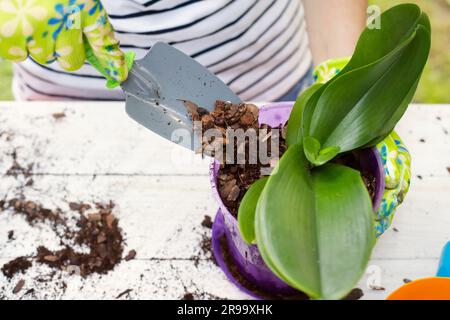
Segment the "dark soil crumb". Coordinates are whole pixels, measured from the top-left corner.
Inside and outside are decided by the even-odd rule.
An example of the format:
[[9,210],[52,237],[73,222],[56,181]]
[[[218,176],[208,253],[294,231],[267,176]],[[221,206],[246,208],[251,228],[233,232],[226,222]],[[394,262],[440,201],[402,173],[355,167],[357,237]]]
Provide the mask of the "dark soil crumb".
[[83,213],[87,210],[91,209],[91,205],[89,204],[82,203],[70,202],[69,204],[69,208],[73,211],[77,211],[82,214]]
[[21,279],[21,281],[20,279],[16,285],[13,290],[13,294],[17,294],[21,291],[25,284],[25,280]]
[[376,291],[385,291],[385,288],[380,286],[370,286],[370,289]]
[[202,251],[205,255],[212,254],[212,242],[211,237],[204,235],[203,234],[202,240],[200,244],[200,247]]
[[55,120],[58,120],[63,118],[67,116],[66,115],[64,112],[60,112],[58,113],[53,113],[52,115]]
[[347,297],[342,300],[357,300],[361,299],[364,295],[363,291],[359,288],[354,288]]
[[12,278],[15,274],[19,273],[23,273],[32,266],[32,264],[28,258],[24,257],[19,257],[9,262],[4,265],[3,266],[1,270],[4,275],[8,278]]
[[423,176],[419,175],[417,175],[417,177],[419,180],[423,180]]
[[446,168],[448,173],[450,173],[450,167],[448,167]]
[[418,140],[422,143],[425,143],[426,141],[426,140],[422,138],[423,139]]
[[365,184],[370,196],[373,199],[375,197],[376,189],[376,178],[371,173],[367,172],[363,172],[362,175],[363,180]]
[[[194,266],[197,267],[204,256],[208,260],[217,265],[217,261],[215,259],[212,249],[212,240],[211,236],[208,231],[207,233],[201,233],[201,240],[198,246],[200,250],[199,254],[195,255],[190,258],[194,263]],[[205,215],[204,219],[201,224],[202,228],[212,229],[213,222],[210,216]]]
[[211,217],[207,215],[206,216],[205,214],[204,219],[201,224],[204,227],[210,229],[212,229],[213,223]]
[[80,216],[76,226],[80,229],[72,235],[66,233],[68,237],[73,239],[77,245],[85,246],[89,248],[89,253],[77,253],[73,248],[67,245],[63,250],[51,251],[42,246],[38,248],[37,261],[62,270],[70,266],[83,277],[93,273],[104,274],[113,269],[122,259],[123,247],[123,239],[117,220],[112,213],[115,204],[111,203],[105,204],[96,203],[96,208],[98,212]]
[[25,184],[26,187],[30,187],[34,185],[34,181],[31,177],[30,180],[29,178]]
[[134,290],[132,289],[128,289],[124,291],[117,296],[116,299],[119,299],[126,295],[130,295],[128,294],[130,293]]
[[34,294],[35,290],[36,289],[32,288],[28,290],[24,293],[24,296],[29,295],[30,295]]
[[[218,265],[216,260],[215,259],[212,249],[212,241],[211,236],[204,234],[202,234],[202,238],[200,242],[199,247],[201,251],[202,256],[206,257],[209,260],[216,265]],[[196,268],[201,260],[201,259],[199,255],[195,256],[192,256],[191,259],[194,263],[194,264]]]
[[[233,104],[229,102],[217,100],[216,102],[214,112],[209,112],[189,101],[184,102],[187,109],[191,116],[194,123],[194,129],[198,134],[205,133],[207,130],[214,129],[222,134],[222,138],[214,137],[202,137],[202,145],[200,150],[195,151],[209,156],[215,157],[217,151],[222,150],[224,157],[221,161],[226,162],[226,147],[229,143],[228,138],[226,133],[227,129],[241,129],[245,131],[252,129],[257,132],[259,128],[258,122],[259,110],[257,106],[250,104]],[[235,146],[235,158],[236,159],[238,146]],[[244,154],[248,157],[248,151]],[[246,146],[249,145],[247,141]]]
[[30,225],[34,225],[35,223],[48,221],[57,224],[65,224],[61,216],[61,209],[52,210],[44,208],[40,205],[32,201],[21,199],[15,198],[8,201],[8,208],[13,209],[15,214],[20,214],[24,216],[26,220]]
[[[69,205],[72,211],[79,212],[79,216],[75,218],[75,226],[69,224],[67,218],[61,209],[50,210],[35,202],[23,199],[13,199],[6,202],[14,214],[21,214],[32,227],[39,223],[48,223],[58,237],[63,248],[56,251],[52,251],[43,246],[38,246],[34,258],[36,262],[48,265],[52,268],[66,271],[72,274],[76,273],[84,277],[94,273],[105,274],[122,261],[123,241],[122,231],[118,225],[119,221],[113,214],[114,203],[97,203],[91,213],[85,215],[84,211],[93,206],[82,203],[73,203]],[[2,271],[6,276],[11,277],[18,272],[22,272],[30,267],[31,263],[27,257],[19,257],[3,266]],[[83,253],[79,252],[73,247],[80,247],[88,250]]]
[[252,184],[261,177],[261,166],[257,165],[226,165],[220,167],[217,182],[219,193],[225,205],[236,218],[237,216],[239,206],[245,194]]
[[12,230],[8,231],[8,236],[7,234],[8,240],[13,240],[14,238],[14,232],[15,231]]
[[403,282],[406,284],[407,284],[412,282],[413,281],[407,278],[405,278],[404,280],[403,278]]
[[17,152],[18,151],[14,150],[11,155],[13,162],[12,166],[7,170],[6,175],[9,176],[18,177],[16,176],[22,175],[27,178],[30,177],[33,169],[34,165],[33,163],[29,164],[25,167],[24,167],[18,163],[17,158]]
[[399,230],[398,229],[394,227],[393,230],[395,232],[399,232]]
[[136,257],[137,253],[135,250],[130,250],[127,255],[126,255],[124,259],[125,261],[129,261],[134,259]]
[[182,299],[180,300],[195,300],[194,297],[195,296],[191,293],[185,293]]

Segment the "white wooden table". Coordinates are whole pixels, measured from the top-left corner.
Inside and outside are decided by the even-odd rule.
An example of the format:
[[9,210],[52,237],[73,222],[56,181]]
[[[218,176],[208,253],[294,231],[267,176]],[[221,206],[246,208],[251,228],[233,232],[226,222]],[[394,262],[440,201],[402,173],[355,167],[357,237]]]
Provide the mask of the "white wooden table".
[[[22,181],[5,174],[12,163],[11,153],[16,149],[19,163],[23,165],[34,163],[33,174],[34,185],[25,189],[26,197],[52,208],[58,207],[67,208],[69,201],[114,201],[118,207],[115,211],[126,236],[126,251],[132,249],[137,250],[137,259],[127,262],[123,262],[107,275],[95,275],[85,279],[61,272],[53,282],[41,283],[36,280],[36,274],[43,275],[50,273],[50,269],[36,264],[27,273],[8,280],[0,273],[0,298],[113,299],[128,288],[133,290],[122,298],[179,299],[187,292],[194,292],[198,299],[221,298],[244,299],[248,297],[237,290],[199,248],[202,237],[211,232],[200,225],[205,214],[214,217],[217,207],[211,195],[208,174],[209,160],[201,160],[182,148],[168,142],[140,126],[126,116],[123,103],[72,103],[66,102],[48,103],[0,103],[0,199],[13,197]],[[450,238],[450,157],[450,105],[413,105],[397,128],[413,155],[413,172],[412,187],[391,228],[379,241],[373,254],[368,272],[358,285],[364,292],[364,299],[384,299],[388,293],[403,284],[403,279],[415,279],[435,274],[441,249]],[[0,266],[17,256],[33,254],[37,245],[42,244],[57,249],[53,233],[47,228],[32,228],[19,216],[0,214]],[[11,292],[19,279],[25,279],[25,288],[16,296]],[[51,114],[63,111],[67,116],[57,121]],[[7,241],[8,230],[14,230],[15,240]],[[22,294],[29,288],[36,289],[32,295]],[[370,289],[373,285],[385,287],[384,291]]]

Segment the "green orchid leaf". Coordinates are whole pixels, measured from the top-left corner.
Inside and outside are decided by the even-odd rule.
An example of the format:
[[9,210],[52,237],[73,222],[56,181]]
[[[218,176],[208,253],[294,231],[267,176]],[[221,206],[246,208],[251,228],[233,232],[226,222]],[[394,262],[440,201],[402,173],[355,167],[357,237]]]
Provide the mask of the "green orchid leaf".
[[[276,173],[271,175],[258,202],[255,220],[255,231],[258,248],[267,266],[282,279],[293,286],[295,282],[288,279],[300,277],[302,284],[295,287],[311,295],[320,290],[316,283],[319,278],[319,273],[315,265],[311,265],[310,261],[317,261],[315,235],[311,230],[315,229],[315,221],[313,213],[302,216],[301,212],[314,212],[314,198],[311,175],[307,167],[309,166],[301,144],[297,144],[290,147],[281,158],[275,170]],[[280,255],[285,255],[286,261],[274,265]],[[289,278],[284,276],[285,272],[281,272],[281,269],[288,269],[292,271],[286,274]],[[277,186],[281,187],[278,191],[274,190]],[[281,252],[285,249],[289,249],[285,253]],[[293,276],[289,273],[297,273]]]
[[406,110],[413,96],[430,51],[430,26],[428,17],[415,5],[400,5],[384,13],[381,17],[382,29],[366,29],[361,36],[354,54],[348,65],[339,76],[330,81],[318,91],[306,104],[303,119],[303,134],[317,139],[323,147],[339,146],[342,153],[365,146],[384,138],[395,126]]
[[341,72],[323,85],[315,85],[300,95],[296,102],[287,127],[287,141],[289,148],[283,156],[271,176],[253,190],[242,208],[242,233],[247,241],[256,242],[262,257],[269,268],[284,281],[315,299],[337,299],[347,295],[364,271],[375,241],[374,228],[374,215],[369,194],[359,172],[345,166],[328,163],[339,154],[360,148],[374,146],[389,134],[403,115],[412,99],[416,90],[430,51],[431,39],[431,28],[428,16],[414,4],[403,4],[390,9],[381,15],[381,29],[366,29],[361,35],[351,60]]
[[[395,63],[406,49],[413,39],[415,35],[413,34],[407,39],[397,48],[375,64],[371,64],[353,71],[348,72],[344,75],[340,76],[336,81],[329,83],[320,96],[312,109],[308,131],[303,133],[313,136],[323,143],[333,130],[353,109],[359,100],[376,81],[383,77],[384,73]],[[346,83],[351,82],[351,86],[342,91],[342,82]]]
[[[429,54],[430,46],[430,35],[424,26],[418,26],[412,41],[393,64],[380,76],[376,75],[379,64],[366,68],[362,68],[346,74],[327,88],[328,92],[324,92],[319,101],[312,121],[310,134],[320,141],[324,147],[333,146],[339,146],[343,152],[362,147],[377,138],[383,138],[392,131],[403,115],[411,101]],[[340,114],[339,121],[336,121],[336,112],[334,106],[345,104],[351,105],[351,109],[342,110],[346,114]],[[350,84],[355,84],[355,88],[348,89]],[[334,108],[328,108],[331,102]]]
[[396,48],[406,39],[410,37],[418,24],[422,24],[427,25],[429,30],[429,20],[427,23],[427,17],[422,14],[420,7],[414,4],[401,4],[390,9],[382,13],[380,17],[381,29],[372,29],[366,28],[362,33],[359,39],[353,55],[350,61],[341,73],[344,74],[349,71],[371,64],[384,57]]
[[349,62],[342,71],[325,84],[325,87],[335,81],[340,77],[349,72],[375,62],[384,57],[396,48],[406,39],[411,35],[418,24],[422,24],[430,31],[431,29],[428,17],[425,13],[421,13],[421,9],[417,5],[408,3],[409,4],[401,4],[386,11],[380,16],[382,29],[372,29],[366,28],[361,34],[354,52]]
[[339,153],[340,151],[340,147],[334,146],[330,147],[328,147],[320,151],[318,156],[313,164],[316,166],[321,166],[335,158]]
[[238,225],[240,233],[245,242],[252,245],[255,241],[255,214],[257,206],[258,201],[269,177],[264,177],[255,182],[246,193],[240,204],[238,212]]
[[421,16],[419,20],[418,24],[424,26],[431,35],[431,25],[430,20],[428,16],[425,12],[422,12]]
[[312,95],[305,105],[304,110],[302,117],[302,132],[303,136],[310,136],[309,131],[310,133],[310,124],[312,119],[318,102],[321,96],[325,90],[332,82],[334,78],[324,84],[314,93]]
[[290,285],[306,293],[314,299],[339,299],[346,295],[353,287],[365,270],[374,242],[373,212],[370,197],[358,171],[339,165],[330,164],[310,170],[301,143],[290,147],[280,161],[276,173],[269,178],[258,202],[255,220],[255,230],[258,247],[265,262],[271,270]]
[[319,154],[321,147],[321,145],[319,141],[313,137],[304,137],[303,141],[304,145],[304,150],[306,157],[310,163],[314,164]]
[[316,224],[318,232],[318,242],[321,291],[324,298],[335,299],[345,296],[354,286],[365,271],[375,242],[372,202],[368,192],[359,172],[341,165],[330,164],[314,170],[313,179],[316,201]]
[[302,141],[302,117],[305,105],[311,97],[323,84],[314,84],[300,94],[295,103],[291,112],[287,127],[286,140],[287,145],[290,146]]
[[320,166],[330,161],[338,155],[340,151],[340,148],[336,146],[330,147],[324,148],[326,149],[321,149],[321,145],[319,141],[312,137],[305,137],[303,140],[304,145],[304,149],[305,155],[309,162],[314,166]]
[[[393,131],[396,124],[396,123],[392,121],[387,123],[386,124],[385,128],[380,130],[381,134],[377,137],[376,137],[361,148],[367,148],[372,147],[376,145],[382,141]],[[417,79],[416,83],[411,87],[410,92],[406,95],[399,108],[399,112],[405,112],[402,110],[406,110],[415,93],[418,86],[419,82],[420,79]],[[393,119],[398,118],[396,117],[401,117],[401,115],[394,115]]]

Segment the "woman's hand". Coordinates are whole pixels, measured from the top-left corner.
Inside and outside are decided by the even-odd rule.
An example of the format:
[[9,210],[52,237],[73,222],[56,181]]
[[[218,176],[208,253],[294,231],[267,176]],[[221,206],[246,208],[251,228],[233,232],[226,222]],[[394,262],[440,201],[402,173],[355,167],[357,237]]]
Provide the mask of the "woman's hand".
[[119,48],[119,41],[115,38],[113,29],[104,10],[100,0],[0,0],[0,56],[6,59],[14,61],[22,61],[30,56],[40,64],[48,64],[56,60],[63,69],[70,71],[75,71],[83,65],[86,59],[109,80],[109,86],[113,87],[126,80],[128,73],[128,67],[125,55]]

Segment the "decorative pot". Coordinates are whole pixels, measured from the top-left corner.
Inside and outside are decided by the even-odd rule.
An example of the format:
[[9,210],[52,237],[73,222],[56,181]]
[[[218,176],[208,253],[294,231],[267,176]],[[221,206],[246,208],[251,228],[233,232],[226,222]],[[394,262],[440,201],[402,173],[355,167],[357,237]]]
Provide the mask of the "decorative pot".
[[[238,226],[238,221],[226,207],[221,199],[217,185],[217,179],[220,163],[214,159],[210,168],[210,178],[214,197],[219,204],[219,208],[213,225],[212,240],[213,252],[219,266],[224,272],[229,280],[237,286],[240,290],[257,299],[270,298],[288,299],[299,298],[307,298],[304,294],[293,288],[280,279],[267,267],[260,254],[256,245],[248,245],[241,237]],[[379,209],[385,187],[384,171],[380,155],[376,147],[359,151],[357,156],[362,171],[371,173],[377,183],[372,201],[375,212]],[[259,120],[260,124],[266,124],[272,127],[286,124],[293,106],[293,102],[282,102],[268,105],[260,109]]]

